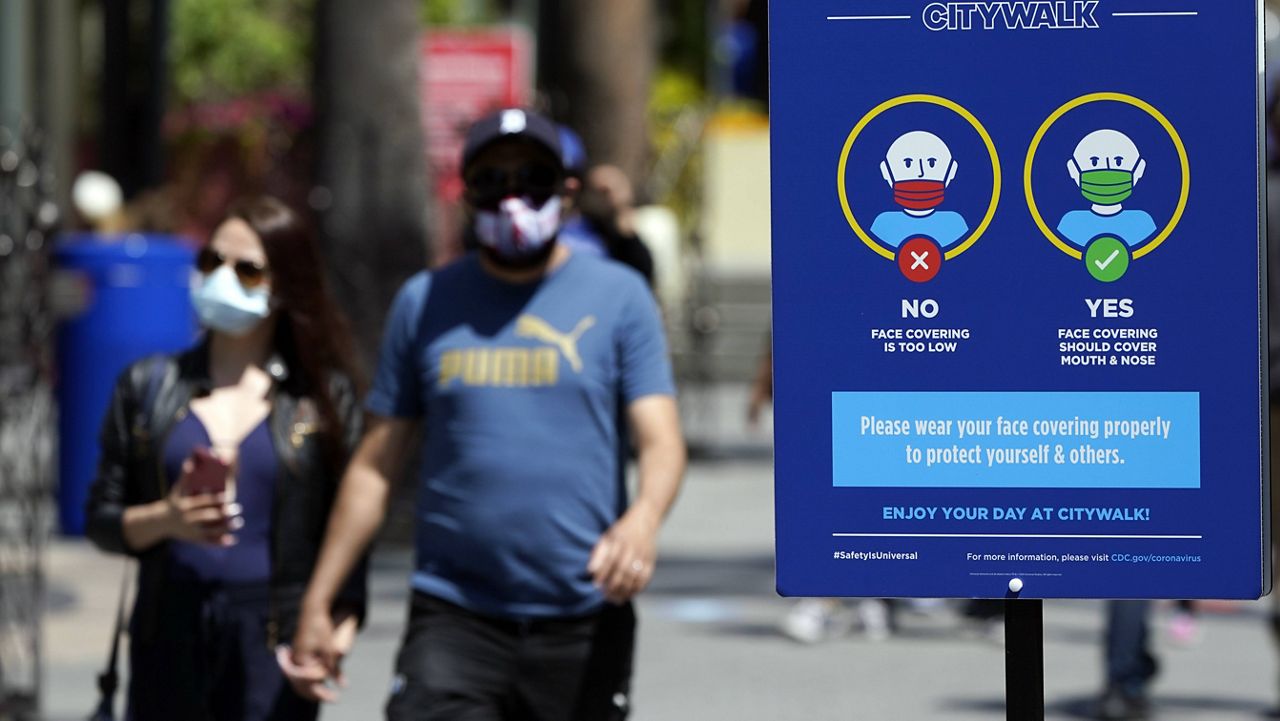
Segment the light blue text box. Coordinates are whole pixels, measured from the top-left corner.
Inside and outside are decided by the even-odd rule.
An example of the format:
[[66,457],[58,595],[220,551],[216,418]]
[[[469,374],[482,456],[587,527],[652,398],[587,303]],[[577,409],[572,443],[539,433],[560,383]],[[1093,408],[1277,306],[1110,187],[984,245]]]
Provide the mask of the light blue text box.
[[[1166,489],[1200,488],[1199,394],[1191,392],[833,392],[832,397],[833,486],[848,487],[1135,488]],[[997,418],[1013,424],[1027,423],[1026,435],[999,435]],[[979,425],[961,437],[962,420],[991,422],[985,435]],[[1019,463],[993,463],[989,451],[1016,455]],[[943,422],[933,428],[950,433],[924,435],[918,422]],[[1114,436],[1107,438],[1106,422],[1143,424],[1147,426],[1113,427]],[[916,462],[908,462],[907,446],[919,451]],[[1158,435],[1129,436],[1134,431],[1157,431]],[[1059,422],[1059,427],[1035,427],[1037,422]],[[1090,421],[1097,421],[1097,437],[1093,437]],[[902,420],[907,422],[907,434],[899,434]],[[878,426],[869,419],[888,424]]]

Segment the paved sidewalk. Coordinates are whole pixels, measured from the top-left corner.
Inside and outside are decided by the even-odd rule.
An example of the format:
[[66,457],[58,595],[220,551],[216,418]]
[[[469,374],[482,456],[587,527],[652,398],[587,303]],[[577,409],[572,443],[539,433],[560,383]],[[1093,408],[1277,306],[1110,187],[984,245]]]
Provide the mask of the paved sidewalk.
[[[1000,644],[965,633],[949,607],[900,615],[901,633],[884,642],[869,642],[857,634],[813,646],[801,646],[781,636],[775,628],[791,603],[773,594],[772,478],[769,461],[696,462],[691,468],[684,492],[664,533],[657,577],[642,599],[634,721],[920,721],[1004,718],[1004,654]],[[1164,669],[1154,688],[1155,719],[1221,721],[1254,720],[1277,699],[1277,660],[1266,622],[1267,602],[1213,605],[1201,615],[1201,642],[1190,648],[1172,647],[1163,633],[1169,610],[1160,610],[1158,652]],[[44,704],[49,721],[82,720],[94,702],[93,677],[105,653],[123,563],[78,541],[58,541],[51,546],[48,567],[49,611],[45,626],[46,686]],[[409,555],[405,550],[383,549],[375,556],[370,621],[347,665],[350,682],[344,700],[321,715],[327,721],[366,721],[379,718],[405,611]],[[1097,602],[1045,602],[1045,658],[1048,719],[1085,719],[1101,678],[1099,639],[1103,606]]]

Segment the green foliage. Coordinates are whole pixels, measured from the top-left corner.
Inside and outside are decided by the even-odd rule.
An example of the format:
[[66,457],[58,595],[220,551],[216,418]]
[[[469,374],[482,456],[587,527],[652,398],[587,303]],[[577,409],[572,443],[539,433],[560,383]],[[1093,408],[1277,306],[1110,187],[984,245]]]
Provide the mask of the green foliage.
[[659,4],[659,14],[662,39],[660,57],[663,65],[685,74],[700,85],[704,85],[706,72],[711,50],[710,46],[709,23],[711,16],[707,3],[678,0],[667,0]]
[[174,98],[178,104],[218,102],[260,90],[305,89],[310,73],[310,51],[314,0],[173,0],[170,56],[172,63]]
[[496,22],[501,16],[493,0],[419,0],[423,21],[430,26],[463,25]]
[[686,230],[698,227],[702,199],[701,184],[702,169],[701,134],[708,111],[705,92],[696,76],[668,67],[659,70],[654,80],[648,106],[650,137],[656,160],[650,185],[653,201],[671,207]]
[[668,67],[659,71],[652,88],[650,103],[651,111],[661,115],[675,113],[688,106],[700,104],[704,100],[705,94],[701,85],[697,78],[688,73]]

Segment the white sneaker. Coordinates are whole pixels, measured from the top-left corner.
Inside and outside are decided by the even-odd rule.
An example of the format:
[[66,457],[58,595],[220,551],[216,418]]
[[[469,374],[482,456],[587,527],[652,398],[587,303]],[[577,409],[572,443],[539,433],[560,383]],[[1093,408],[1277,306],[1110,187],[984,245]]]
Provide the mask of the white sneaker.
[[789,637],[798,642],[808,644],[816,643],[836,635],[843,630],[847,631],[849,625],[841,617],[839,600],[820,598],[811,598],[798,601],[790,610],[781,623],[781,630]]
[[863,599],[858,606],[858,615],[862,625],[863,631],[867,638],[872,641],[885,641],[891,636],[888,602],[882,599]]

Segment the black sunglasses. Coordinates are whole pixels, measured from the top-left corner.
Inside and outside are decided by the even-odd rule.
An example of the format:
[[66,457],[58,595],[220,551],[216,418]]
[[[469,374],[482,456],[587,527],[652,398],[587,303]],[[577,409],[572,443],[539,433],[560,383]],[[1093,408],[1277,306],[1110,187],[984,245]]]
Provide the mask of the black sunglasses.
[[[251,289],[260,285],[265,281],[267,274],[267,267],[245,260],[236,260],[230,263],[241,285],[246,289]],[[229,262],[225,256],[210,247],[206,246],[200,250],[196,258],[196,268],[202,275],[209,275],[221,266]]]
[[487,209],[496,208],[504,198],[512,196],[528,196],[540,206],[558,191],[562,175],[550,163],[525,163],[512,171],[490,166],[477,169],[465,178],[467,201],[475,207]]

